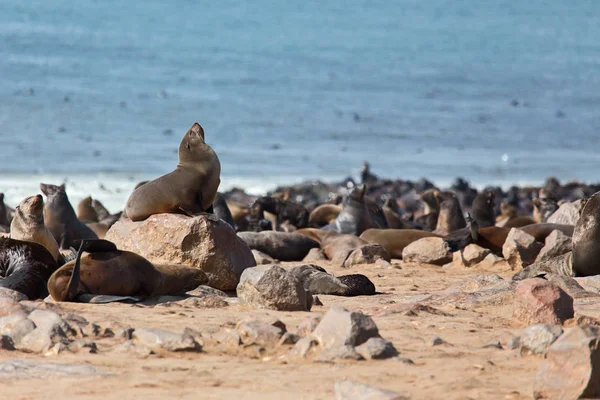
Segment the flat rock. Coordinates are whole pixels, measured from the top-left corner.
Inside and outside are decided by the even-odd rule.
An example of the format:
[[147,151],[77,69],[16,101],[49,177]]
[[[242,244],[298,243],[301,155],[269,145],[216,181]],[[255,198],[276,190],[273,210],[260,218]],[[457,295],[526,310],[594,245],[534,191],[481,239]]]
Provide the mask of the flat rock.
[[313,248],[309,250],[309,251],[302,261],[307,263],[314,262],[327,261],[327,258],[324,253],[320,248]]
[[54,377],[69,376],[108,376],[109,374],[104,369],[88,365],[79,365],[38,362],[22,360],[14,360],[10,361],[0,362],[0,379],[30,379],[34,378],[39,379],[46,379]]
[[364,358],[368,360],[373,359],[385,359],[393,357],[398,356],[398,352],[392,343],[382,338],[374,337],[369,339],[361,345],[355,348],[356,352]]
[[181,334],[159,329],[137,329],[132,333],[133,341],[136,345],[141,344],[146,346],[152,350],[156,351],[161,349],[169,351],[201,351],[200,345],[189,335]]
[[548,274],[553,274],[573,277],[572,260],[572,251],[559,256],[542,261],[535,262],[517,273],[513,279],[520,280],[531,278],[541,275]]
[[162,264],[182,264],[202,270],[207,276],[209,286],[222,290],[234,290],[244,269],[256,265],[252,252],[227,223],[213,216],[202,215],[194,217],[176,214],[158,214],[151,216],[144,221],[134,222],[128,219],[120,220],[112,226],[104,238],[115,243],[119,249],[131,251],[144,257],[153,263]]
[[354,361],[364,360],[363,356],[356,351],[355,347],[345,345],[347,346],[333,346],[324,348],[321,353],[319,357],[319,361],[324,362],[332,362],[336,360],[356,360]]
[[332,307],[326,313],[319,324],[312,333],[312,337],[324,348],[330,347],[353,346],[357,346],[362,344],[372,337],[380,337],[377,326],[370,317],[359,312],[352,312],[339,307]]
[[515,300],[513,313],[513,317],[517,320],[528,325],[535,324],[561,324],[568,319],[572,318],[574,314],[573,303],[573,298],[563,291],[560,287],[540,278],[532,278],[520,282],[515,290]]
[[581,206],[581,200],[576,200],[578,201],[564,203],[560,205],[558,209],[548,218],[548,223],[552,223],[570,225],[576,225],[580,217],[579,213]]
[[303,282],[287,271],[275,263],[274,265],[264,265],[246,269],[243,273],[237,288],[237,294],[241,302],[257,307],[285,311],[309,311],[312,305],[312,295],[304,287]]
[[516,285],[515,282],[505,279],[496,274],[478,274],[476,275],[468,276],[461,282],[454,284],[443,292],[448,294],[458,292],[471,293],[487,290],[513,290]]
[[563,333],[563,329],[559,325],[539,324],[535,324],[523,329],[519,335],[518,343],[522,355],[533,354],[537,355],[541,354],[545,354],[550,345],[556,341]]
[[4,317],[0,317],[0,335],[6,336],[11,338],[14,343],[19,343],[21,339],[35,329],[35,324],[23,314],[14,314]]
[[551,234],[546,237],[545,244],[538,255],[535,261],[537,262],[549,260],[555,257],[560,256],[569,252],[572,251],[572,239],[559,230],[554,230]]
[[356,265],[365,264],[373,264],[381,260],[388,262],[391,262],[391,257],[388,251],[383,246],[376,244],[366,244],[349,251],[341,251],[336,253],[332,261],[333,265],[339,265],[344,268],[350,268]]
[[587,327],[574,327],[566,330],[547,350],[545,359],[538,369],[534,381],[534,399],[564,399],[597,398],[600,394],[600,335],[597,328]]
[[520,270],[534,262],[543,245],[537,242],[534,237],[521,230],[516,228],[512,228],[509,233],[502,248],[502,254],[513,270]]
[[202,297],[207,296],[216,296],[226,298],[229,296],[224,292],[220,290],[205,285],[201,285],[195,289],[191,291],[186,292],[187,295],[192,296]]
[[336,382],[334,387],[335,395],[335,400],[408,400],[409,398],[398,393],[368,385],[347,380]]
[[257,265],[274,264],[279,262],[275,259],[267,254],[262,252],[258,250],[253,249],[252,252],[253,255]]
[[140,343],[136,344],[131,339],[125,342],[114,348],[114,351],[120,353],[131,353],[144,358],[154,353],[151,348],[145,345]]
[[448,245],[442,238],[434,237],[426,237],[418,240],[410,244],[403,249],[402,257],[404,262],[409,263],[426,264],[443,265],[452,261],[452,254]]
[[[237,324],[236,330],[241,340],[244,345],[250,345],[254,344],[268,348],[275,348],[278,344],[285,331],[285,326],[278,320],[274,322],[257,319],[258,320],[243,321]],[[284,328],[282,329],[282,324]]]

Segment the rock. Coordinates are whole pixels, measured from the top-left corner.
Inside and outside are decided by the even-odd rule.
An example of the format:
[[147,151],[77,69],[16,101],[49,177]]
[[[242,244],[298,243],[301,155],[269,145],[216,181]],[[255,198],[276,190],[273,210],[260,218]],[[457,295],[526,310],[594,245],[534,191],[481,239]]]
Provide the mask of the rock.
[[516,228],[512,228],[509,233],[502,248],[502,253],[504,257],[508,262],[512,270],[520,270],[534,262],[543,245],[537,242],[534,237],[521,230]]
[[323,271],[319,267],[309,264],[302,264],[291,268],[288,271],[302,282],[305,289],[309,291],[313,294],[320,294],[343,295],[349,290],[348,286],[344,284],[337,278]]
[[356,352],[360,354],[363,357],[368,360],[373,359],[385,359],[393,357],[398,356],[398,352],[395,348],[392,343],[382,338],[373,337],[369,339],[361,345],[356,347]]
[[580,217],[579,213],[581,206],[581,200],[576,200],[578,201],[563,203],[548,219],[547,223],[552,223],[570,225],[576,225]]
[[575,281],[579,283],[585,290],[593,292],[600,293],[600,275],[593,275],[595,276],[579,277],[574,277]]
[[246,269],[241,276],[240,281],[237,287],[237,295],[241,301],[252,306],[283,311],[310,311],[312,304],[312,294],[305,289],[302,282],[286,270],[275,264],[276,265],[264,265]]
[[223,297],[210,295],[208,296],[198,297],[194,297],[188,298],[184,300],[176,302],[171,302],[162,304],[160,305],[168,307],[174,305],[178,305],[183,307],[198,308],[221,308],[229,306],[229,303]]
[[566,330],[547,350],[545,359],[537,371],[534,381],[534,399],[564,399],[597,398],[600,394],[600,351],[599,347],[600,339],[598,330],[588,327],[574,327]]
[[236,348],[242,343],[241,338],[239,333],[235,331],[230,329],[224,328],[212,336],[216,341],[225,346],[231,348]]
[[300,337],[294,334],[289,332],[285,332],[281,337],[276,347],[280,347],[284,345],[293,345],[298,342],[299,339],[300,341]]
[[360,383],[345,380],[343,381],[336,382],[334,389],[335,393],[335,400],[408,400],[409,398],[398,393],[391,391]]
[[336,253],[332,261],[333,265],[339,265],[344,268],[350,268],[353,266],[363,264],[373,264],[380,260],[390,262],[391,258],[389,253],[383,246],[375,244],[367,244],[350,251],[341,251]]
[[252,253],[256,262],[256,265],[273,264],[279,263],[277,262],[279,261],[266,254],[260,251],[256,250],[252,250]]
[[549,273],[544,276],[544,279],[559,287],[569,295],[575,299],[581,298],[594,297],[599,297],[600,293],[586,291],[574,278],[568,276],[560,275]]
[[304,258],[302,261],[308,263],[312,262],[327,261],[327,258],[324,253],[320,248],[312,248]]
[[452,254],[448,245],[442,238],[432,237],[426,237],[413,242],[404,248],[402,254],[403,261],[409,263],[426,264],[443,265],[451,261],[452,261]]
[[254,344],[268,348],[275,348],[278,344],[281,338],[286,331],[285,326],[278,320],[275,322],[271,322],[264,320],[251,320],[249,321],[242,321],[237,325],[236,330],[239,334],[241,340],[244,345],[250,345]]
[[133,341],[136,345],[141,344],[146,346],[155,351],[162,349],[169,351],[201,351],[201,346],[189,335],[180,334],[160,329],[136,329],[133,333]]
[[88,353],[95,354],[99,351],[95,342],[90,340],[76,340],[69,344],[67,347],[68,350],[74,353],[77,353],[84,350]]
[[319,361],[324,362],[331,362],[337,360],[364,360],[364,358],[357,352],[353,346],[333,346],[324,348],[319,358]]
[[17,302],[28,300],[27,296],[17,291],[10,289],[2,287],[0,287],[0,297],[8,298],[13,300]]
[[298,340],[295,345],[288,353],[288,358],[306,358],[311,350],[318,343],[311,338],[305,337]]
[[434,336],[430,338],[429,345],[433,347],[445,344],[447,344],[447,342],[440,337],[438,336]]
[[461,292],[470,293],[479,292],[487,290],[512,290],[516,284],[512,281],[503,279],[503,278],[496,274],[479,274],[466,277],[464,281],[460,282],[449,287],[444,293],[452,293]]
[[234,290],[242,273],[245,269],[256,265],[252,252],[244,242],[240,239],[226,222],[206,215],[192,217],[176,214],[158,214],[151,216],[144,221],[134,222],[130,220],[120,220],[112,226],[106,234],[105,239],[114,242],[119,249],[131,251],[140,255],[157,264],[182,264],[201,269],[207,276],[209,286],[222,290]]
[[100,368],[88,365],[76,365],[40,362],[21,360],[12,360],[8,361],[0,362],[0,379],[4,380],[23,379],[30,379],[34,378],[41,379],[47,379],[52,377],[69,376],[108,376],[109,374],[104,370]]
[[320,322],[320,318],[316,317],[311,317],[303,320],[299,323],[296,329],[295,334],[302,338],[310,336],[316,328]]
[[151,348],[145,345],[141,344],[135,344],[131,339],[114,348],[114,351],[121,353],[132,353],[144,358],[154,353]]
[[475,244],[469,244],[461,251],[454,252],[453,254],[452,267],[458,267],[469,268],[474,266],[478,264],[484,260],[487,256],[491,254],[491,250],[483,248]]
[[303,259],[311,249],[320,247],[319,243],[299,233],[289,232],[263,231],[261,232],[241,232],[237,234],[251,249],[258,250],[280,261],[299,261]]
[[508,264],[505,259],[496,255],[492,253],[486,256],[482,261],[475,265],[476,267],[485,269],[488,268],[500,268],[504,266],[505,264],[508,269]]
[[25,312],[25,308],[15,300],[11,297],[4,297],[0,296],[0,317],[7,316],[13,314],[21,313]]
[[484,349],[491,348],[495,348],[501,350],[503,349],[503,347],[499,340],[495,339],[493,339],[482,346],[480,347]]
[[534,354],[536,355],[541,354],[545,354],[549,346],[563,334],[563,330],[559,325],[539,324],[528,326],[528,327],[521,331],[518,342],[522,355]]
[[515,301],[513,313],[513,317],[517,320],[528,325],[535,324],[560,324],[568,319],[572,318],[574,314],[573,305],[573,298],[557,286],[541,278],[532,278],[520,282],[515,289]]
[[546,237],[545,244],[538,255],[535,261],[537,262],[550,260],[555,257],[560,256],[569,252],[572,251],[572,239],[559,230],[554,230],[550,235]]
[[51,349],[57,343],[68,344],[67,334],[76,335],[76,333],[57,313],[46,310],[37,309],[29,314],[28,318],[35,324],[36,328],[24,336],[16,345],[17,349],[25,352],[40,353],[44,353]]
[[14,314],[4,317],[0,317],[0,335],[6,336],[11,338],[14,343],[19,343],[21,339],[35,329],[35,324],[23,314]]
[[228,296],[226,293],[220,290],[205,285],[201,285],[195,289],[191,291],[186,292],[187,295],[192,296],[200,297],[209,296],[215,296],[227,298]]
[[345,309],[337,307],[332,307],[326,313],[319,324],[312,333],[312,337],[324,348],[330,347],[353,346],[357,346],[362,344],[372,337],[380,337],[377,326],[370,317],[358,312],[351,312]]
[[3,335],[0,335],[0,350],[6,350],[11,351],[15,350],[14,343],[11,337]]
[[515,280],[521,280],[535,277],[540,275],[549,274],[561,275],[570,277],[573,276],[572,261],[572,252],[567,253],[544,261],[535,262],[517,273],[513,278]]

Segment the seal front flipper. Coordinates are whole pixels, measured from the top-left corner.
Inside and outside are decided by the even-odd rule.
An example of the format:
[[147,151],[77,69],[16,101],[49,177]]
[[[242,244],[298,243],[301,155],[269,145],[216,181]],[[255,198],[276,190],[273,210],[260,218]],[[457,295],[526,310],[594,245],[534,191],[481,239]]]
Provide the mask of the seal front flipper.
[[87,240],[82,240],[80,244],[75,263],[68,283],[66,289],[62,292],[60,296],[59,301],[74,301],[77,296],[79,287],[80,280],[80,262],[81,256],[85,249]]
[[194,217],[202,215],[206,216],[209,219],[215,222],[217,222],[219,219],[215,214],[200,210],[201,211],[194,211],[197,207],[195,206],[190,209],[191,208],[184,208],[182,205],[178,208],[186,215],[190,217]]

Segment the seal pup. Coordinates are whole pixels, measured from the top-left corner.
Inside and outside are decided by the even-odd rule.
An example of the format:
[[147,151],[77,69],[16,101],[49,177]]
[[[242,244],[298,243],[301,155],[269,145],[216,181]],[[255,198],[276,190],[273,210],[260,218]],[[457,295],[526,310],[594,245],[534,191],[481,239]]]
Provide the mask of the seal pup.
[[59,245],[61,249],[69,249],[74,240],[83,239],[97,239],[97,235],[88,227],[78,219],[66,193],[65,184],[59,186],[41,183],[40,188],[42,192],[47,198],[44,208],[44,220],[46,225]]
[[58,267],[57,261],[49,251],[43,246],[37,243],[12,239],[13,238],[0,237],[0,287],[11,289],[20,292],[26,296],[31,300],[45,298],[48,294],[46,285],[51,275]]
[[57,270],[50,276],[47,286],[48,291],[55,301],[77,301],[77,297],[83,294],[117,296],[134,296],[149,297],[165,295],[178,295],[194,289],[208,281],[206,275],[199,269],[189,267],[182,265],[163,265],[153,264],[143,257],[131,252],[119,250],[113,243],[105,240],[83,240],[74,244],[79,247],[76,259],[66,264]]
[[582,200],[582,207],[580,211],[580,217],[575,227],[572,238],[573,245],[572,260],[573,272],[575,276],[588,276],[600,274],[600,192],[597,192],[584,202]]
[[449,191],[442,192],[438,192],[434,194],[438,201],[439,205],[439,213],[436,228],[434,232],[439,235],[447,235],[452,232],[466,227],[466,222],[458,199],[454,193]]
[[64,262],[60,253],[58,244],[51,232],[46,226],[44,222],[44,204],[42,196],[38,195],[27,197],[21,201],[15,210],[15,216],[12,221],[10,227],[10,238],[37,243],[45,247],[52,255],[57,262],[61,264]]
[[495,191],[484,191],[476,196],[473,202],[472,211],[471,209],[472,218],[476,221],[478,226],[482,228],[495,225]]
[[203,129],[196,121],[184,136],[180,144],[178,154],[179,162],[174,171],[142,185],[133,191],[128,200],[125,208],[126,214],[132,221],[141,221],[154,214],[165,213],[182,213],[192,216],[212,211],[212,207],[220,182],[220,162],[214,150],[206,143]]

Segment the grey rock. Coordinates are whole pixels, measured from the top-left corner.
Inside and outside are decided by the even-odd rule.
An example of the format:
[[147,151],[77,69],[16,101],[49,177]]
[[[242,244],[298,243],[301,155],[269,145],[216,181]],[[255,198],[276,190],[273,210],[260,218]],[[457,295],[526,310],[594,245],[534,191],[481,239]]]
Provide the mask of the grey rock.
[[0,287],[0,297],[11,299],[17,302],[28,300],[27,296],[17,291],[10,289],[2,287]]
[[14,343],[19,343],[21,339],[35,329],[35,324],[30,320],[23,314],[14,314],[4,317],[0,317],[0,335],[4,335],[10,337]]
[[593,292],[600,293],[600,275],[593,275],[595,276],[580,277],[576,277],[574,278],[585,290]]
[[89,353],[94,354],[98,352],[97,346],[95,342],[90,340],[76,340],[72,342],[67,346],[68,350],[75,353],[82,351]]
[[522,280],[536,277],[537,276],[542,276],[546,274],[552,274],[573,277],[572,260],[572,252],[569,252],[562,255],[547,260],[536,262],[528,266],[516,274],[512,279],[518,280]]
[[24,307],[14,299],[11,297],[4,297],[0,296],[0,317],[8,316],[12,314],[23,313],[26,311]]
[[548,223],[552,223],[570,225],[576,225],[579,219],[579,213],[581,206],[581,200],[576,200],[578,201],[564,203],[560,205],[558,209],[548,218]]
[[327,258],[324,253],[320,248],[312,248],[304,258],[304,259],[301,261],[310,263],[311,262],[327,261]]
[[254,344],[268,348],[273,348],[277,346],[281,338],[285,332],[285,328],[281,329],[281,325],[267,322],[269,321],[253,320],[248,321],[243,321],[237,324],[236,329],[240,336],[242,342],[246,345],[250,345]]
[[88,365],[79,365],[63,364],[18,360],[0,362],[0,379],[30,379],[34,378],[41,379],[46,379],[54,377],[69,376],[106,376],[110,375],[104,369]]
[[398,352],[391,342],[381,338],[371,338],[361,345],[356,347],[356,351],[363,357],[368,360],[373,359],[385,359],[397,356],[399,354]]
[[275,259],[267,254],[264,253],[258,250],[251,250],[257,265],[274,264],[278,263],[278,260]]
[[47,351],[58,343],[68,343],[67,332],[72,332],[70,326],[57,314],[51,311],[36,309],[27,317],[37,326],[34,330],[23,336],[19,343],[16,343],[16,348],[24,352],[43,353]]
[[536,324],[527,327],[521,331],[518,341],[518,345],[521,350],[521,354],[525,355],[528,354],[545,354],[547,349],[563,334],[563,330],[559,325],[541,324]]
[[311,349],[315,348],[318,343],[311,338],[305,337],[297,341],[295,345],[288,353],[288,358],[306,358],[308,355]]
[[319,361],[326,362],[331,362],[337,360],[364,360],[363,356],[358,353],[353,346],[349,346],[333,346],[324,348],[319,358]]
[[320,322],[320,318],[316,317],[310,317],[301,321],[298,325],[296,329],[295,334],[302,338],[310,336],[316,328]]
[[154,353],[151,348],[143,344],[135,344],[131,339],[114,348],[114,351],[121,353],[130,353],[135,354],[143,358],[147,357]]
[[264,265],[246,269],[243,273],[237,288],[237,294],[240,301],[255,307],[286,311],[309,311],[312,305],[312,296],[304,287],[302,282],[289,272],[277,265]]
[[440,337],[438,336],[432,336],[429,342],[430,347],[431,346],[437,346],[445,344],[447,344],[447,342]]
[[212,335],[212,338],[221,344],[227,347],[232,348],[236,348],[242,343],[241,338],[239,333],[235,331],[230,329],[225,328]]
[[408,400],[409,398],[398,393],[368,385],[347,380],[336,382],[334,389],[335,393],[335,400]]
[[502,350],[503,348],[503,347],[499,340],[496,339],[492,340],[480,347],[484,349],[489,348],[494,348]]
[[403,249],[402,256],[404,262],[409,263],[426,264],[443,265],[452,261],[452,254],[448,245],[448,243],[441,238],[435,237],[426,237],[411,243]]
[[554,230],[551,234],[546,237],[544,247],[540,251],[535,261],[537,262],[550,260],[551,259],[562,255],[572,251],[573,246],[571,237],[565,235],[562,231],[558,230]]
[[227,298],[228,296],[226,293],[218,289],[213,288],[209,286],[204,285],[200,285],[195,289],[191,291],[186,292],[187,295],[200,297],[207,296],[214,296],[223,297]]
[[332,307],[326,313],[319,324],[313,332],[312,337],[324,348],[330,347],[353,346],[357,346],[362,344],[372,337],[380,337],[377,326],[370,317],[358,312],[351,312],[345,309],[337,307]]
[[189,335],[180,334],[160,329],[136,329],[133,333],[133,340],[135,344],[142,344],[148,347],[153,351],[157,351],[161,349],[169,351],[201,351],[201,346]]
[[600,335],[597,328],[588,327],[575,327],[567,329],[548,349],[544,360],[540,366],[534,379],[534,399],[565,399],[596,398],[600,396]]
[[542,244],[537,242],[534,237],[517,228],[512,228],[509,233],[502,248],[502,254],[513,270],[520,270],[534,262],[542,247]]
[[388,262],[391,262],[391,257],[388,251],[383,246],[376,244],[367,244],[347,252],[337,252],[332,262],[333,264],[338,265],[344,268],[350,268],[356,265],[367,264],[373,264],[381,260]]

